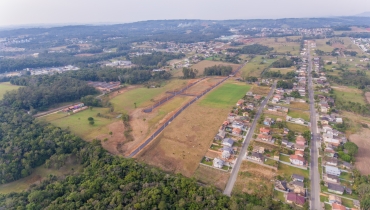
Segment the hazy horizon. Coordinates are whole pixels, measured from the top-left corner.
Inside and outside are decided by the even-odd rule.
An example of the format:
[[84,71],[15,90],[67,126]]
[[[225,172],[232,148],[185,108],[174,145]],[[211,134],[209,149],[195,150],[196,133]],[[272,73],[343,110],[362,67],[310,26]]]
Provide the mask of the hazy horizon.
[[263,0],[251,3],[237,0],[224,1],[218,0],[204,0],[200,1],[192,0],[178,0],[175,5],[173,1],[165,0],[149,1],[151,0],[143,0],[139,2],[111,0],[104,2],[93,2],[86,0],[80,0],[76,1],[68,0],[61,1],[39,0],[30,1],[24,0],[3,0],[0,4],[0,27],[8,27],[32,25],[65,25],[88,24],[110,24],[125,23],[149,20],[193,19],[214,20],[243,19],[270,19],[293,18],[305,18],[339,16],[349,16],[359,14],[370,10],[370,1],[356,0],[351,1],[347,0],[342,1],[328,0],[323,1],[315,0],[300,2],[289,0]]

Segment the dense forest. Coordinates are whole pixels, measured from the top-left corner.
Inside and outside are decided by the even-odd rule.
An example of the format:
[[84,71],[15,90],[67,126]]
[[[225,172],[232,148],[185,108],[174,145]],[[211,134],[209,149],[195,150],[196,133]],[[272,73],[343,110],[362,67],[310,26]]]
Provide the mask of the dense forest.
[[184,79],[195,78],[197,76],[198,70],[196,69],[188,68],[184,67],[182,71],[183,73],[183,77]]
[[23,77],[16,79],[11,80],[11,84],[26,86],[20,88],[16,91],[7,92],[4,97],[3,102],[4,105],[20,109],[30,110],[35,109],[42,110],[47,108],[51,105],[58,103],[64,102],[68,102],[80,99],[82,96],[91,95],[98,93],[96,89],[91,86],[87,85],[87,83],[79,80],[60,75],[56,75],[54,76],[45,76],[27,77]]
[[242,54],[254,54],[263,55],[273,50],[274,49],[263,45],[258,44],[254,44],[252,45],[244,46],[244,47],[240,49],[236,49],[232,48],[226,49],[230,52],[234,52]]
[[204,75],[209,76],[227,76],[231,74],[232,72],[232,67],[230,66],[215,65],[215,66],[205,68],[204,73]]
[[268,71],[264,72],[262,76],[265,77],[271,78],[275,78],[292,79],[294,78],[298,75],[293,71],[289,72],[285,74],[282,74],[279,69],[279,71],[275,72],[277,71]]
[[359,88],[360,89],[364,89],[366,86],[370,85],[370,79],[366,76],[366,72],[357,70],[356,72],[349,71],[343,70],[345,71],[339,72],[339,76],[327,75],[327,77],[330,81],[335,83],[338,84],[348,86],[355,86]]

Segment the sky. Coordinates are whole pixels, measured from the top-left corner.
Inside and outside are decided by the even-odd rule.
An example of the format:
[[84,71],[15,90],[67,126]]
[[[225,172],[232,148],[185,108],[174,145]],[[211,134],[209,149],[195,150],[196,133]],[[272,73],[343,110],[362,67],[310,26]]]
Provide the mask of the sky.
[[203,19],[214,20],[237,19],[267,19],[290,18],[315,17],[342,16],[354,15],[365,12],[370,11],[370,0],[253,0],[255,1],[247,0],[0,0],[0,26],[34,25],[41,24],[88,24],[111,23],[125,23],[145,20],[182,19]]

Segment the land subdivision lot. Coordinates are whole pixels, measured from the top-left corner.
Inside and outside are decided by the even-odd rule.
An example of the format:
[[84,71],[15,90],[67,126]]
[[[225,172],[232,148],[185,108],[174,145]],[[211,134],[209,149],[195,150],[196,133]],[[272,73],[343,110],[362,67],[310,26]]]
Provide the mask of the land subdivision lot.
[[268,59],[263,57],[265,56],[256,56],[256,57],[252,59],[242,68],[240,73],[243,78],[255,76],[253,77],[260,77],[262,72],[273,63],[273,62],[278,59]]
[[360,171],[362,175],[369,175],[370,173],[370,129],[362,129],[360,132],[353,134],[349,136],[349,140],[356,144],[358,147],[358,153],[356,156],[356,160],[355,164],[356,168]]
[[295,67],[290,67],[292,68],[270,68],[269,71],[274,72],[279,72],[279,70],[281,74],[286,74],[288,73],[296,70]]
[[314,42],[316,42],[316,49],[321,50],[325,52],[332,52],[334,49],[334,47],[326,44],[326,42],[327,42],[331,39],[318,39]]
[[362,91],[356,88],[354,88],[343,86],[332,86],[333,90],[334,88],[334,93],[336,96],[338,98],[345,101],[349,101],[362,104],[363,105],[367,104],[366,103],[365,98],[362,93]]
[[3,82],[1,83],[0,84],[0,99],[2,99],[4,95],[7,91],[16,90],[22,86],[18,86],[10,84],[10,82]]
[[201,165],[199,165],[193,176],[194,178],[198,180],[202,183],[209,185],[212,185],[221,190],[223,190],[224,189],[229,178],[230,174],[229,172],[225,172],[220,170],[205,166]]
[[231,109],[238,100],[243,97],[245,93],[249,90],[249,86],[242,83],[239,85],[227,82],[225,83],[190,106],[185,110],[175,119],[171,123],[159,136],[140,153],[137,156],[138,159],[152,165],[160,167],[166,171],[177,172],[181,173],[186,176],[192,176],[198,167],[201,160],[207,152],[219,127],[226,118]]
[[261,38],[255,39],[255,42],[260,44],[270,46],[268,47],[272,47],[275,49],[272,51],[279,53],[290,53],[293,55],[299,55],[300,46],[300,42],[289,42],[288,43],[287,38],[289,38],[293,40],[297,40],[301,37],[282,37],[280,38]]
[[254,93],[252,94],[262,95],[267,96],[270,91],[271,88],[266,86],[263,86],[253,85],[250,91]]
[[240,65],[241,64],[236,64],[224,62],[216,61],[207,60],[204,60],[190,67],[198,70],[198,75],[203,75],[204,71],[205,68],[210,67],[217,65],[226,66],[231,66],[233,69],[234,72]]
[[273,183],[270,181],[276,176],[276,171],[272,169],[263,166],[252,162],[247,161],[243,161],[241,165],[235,185],[232,194],[238,194],[243,193],[256,194],[260,198],[268,196],[272,196],[273,188]]
[[310,117],[309,116],[309,112],[307,111],[294,110],[290,109],[288,113],[288,115],[294,118],[301,118],[305,120],[305,121],[309,121]]
[[187,90],[184,93],[184,94],[199,95],[209,88],[210,88],[219,82],[223,79],[225,79],[222,77],[210,77],[203,80],[191,87]]
[[287,125],[288,129],[293,131],[294,132],[302,133],[307,130],[308,130],[310,129],[306,126],[301,125],[292,123],[287,123]]
[[308,103],[292,102],[287,107],[291,108],[296,109],[306,110],[309,111],[309,105]]
[[287,180],[289,180],[293,174],[297,174],[303,176],[307,179],[309,178],[309,171],[290,166],[285,164],[281,164],[281,162],[278,167],[278,172],[277,174],[283,177]]

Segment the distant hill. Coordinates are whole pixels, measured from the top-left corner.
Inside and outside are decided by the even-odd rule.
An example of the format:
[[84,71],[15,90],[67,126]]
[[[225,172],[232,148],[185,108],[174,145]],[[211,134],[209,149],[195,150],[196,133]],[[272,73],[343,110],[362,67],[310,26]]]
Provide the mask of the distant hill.
[[364,12],[360,14],[358,14],[355,16],[362,17],[370,17],[370,11],[366,12]]

